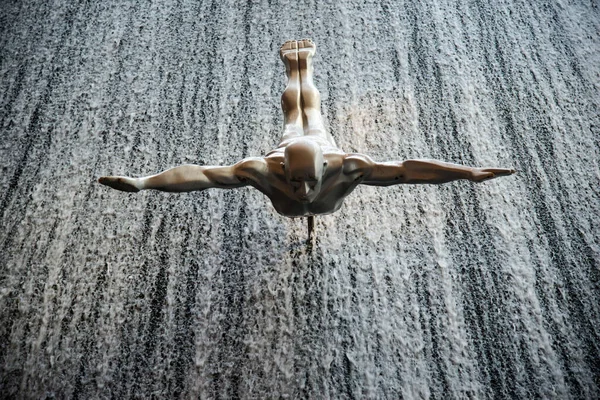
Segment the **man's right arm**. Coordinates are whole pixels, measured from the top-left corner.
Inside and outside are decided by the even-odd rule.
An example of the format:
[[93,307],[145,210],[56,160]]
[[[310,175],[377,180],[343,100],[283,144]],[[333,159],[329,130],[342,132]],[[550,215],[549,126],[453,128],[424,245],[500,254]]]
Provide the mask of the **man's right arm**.
[[235,188],[248,185],[250,180],[260,174],[262,168],[266,168],[266,164],[262,158],[247,158],[231,166],[212,166],[182,165],[148,177],[135,178],[116,176],[101,177],[98,182],[119,190],[133,192],[146,189],[153,189],[168,192],[180,192],[199,191],[210,188]]

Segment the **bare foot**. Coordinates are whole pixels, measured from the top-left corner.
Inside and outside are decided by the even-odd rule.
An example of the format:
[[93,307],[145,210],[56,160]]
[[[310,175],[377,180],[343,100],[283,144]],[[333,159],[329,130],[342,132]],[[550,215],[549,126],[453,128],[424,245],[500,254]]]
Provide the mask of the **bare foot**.
[[280,57],[284,63],[288,63],[287,62],[290,58],[297,61],[298,43],[296,40],[289,40],[284,43],[280,48]]
[[483,169],[478,169],[472,172],[472,181],[477,182],[481,182],[503,176],[507,176],[515,173],[517,171],[513,169],[493,168],[487,168]]
[[111,176],[106,177],[102,177],[98,179],[98,182],[102,184],[121,191],[130,192],[138,192],[140,189],[135,185],[136,181],[134,178]]
[[314,42],[310,39],[303,39],[296,42],[298,43],[297,47],[298,47],[299,58],[303,59],[307,59],[313,57],[316,51],[316,46]]

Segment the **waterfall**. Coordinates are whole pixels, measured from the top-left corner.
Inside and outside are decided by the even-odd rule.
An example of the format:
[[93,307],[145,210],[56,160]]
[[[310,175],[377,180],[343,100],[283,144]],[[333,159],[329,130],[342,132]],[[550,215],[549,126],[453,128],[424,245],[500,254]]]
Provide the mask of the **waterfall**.
[[[0,9],[0,368],[0,397],[7,398],[448,398],[523,398],[591,399],[600,398],[600,143],[600,12],[595,2],[459,1],[203,1],[5,2]],[[321,92],[323,117],[342,150],[367,154],[378,161],[430,158],[472,166],[517,168],[518,174],[479,184],[461,181],[446,184],[356,188],[338,213],[316,218],[314,242],[307,242],[306,220],[280,217],[265,196],[251,187],[180,194],[149,191],[132,194],[108,189],[95,181],[102,175],[146,176],[180,164],[229,165],[247,156],[263,156],[278,143],[282,124],[280,101],[286,78],[277,50],[285,40],[309,37],[316,41],[315,82]]]

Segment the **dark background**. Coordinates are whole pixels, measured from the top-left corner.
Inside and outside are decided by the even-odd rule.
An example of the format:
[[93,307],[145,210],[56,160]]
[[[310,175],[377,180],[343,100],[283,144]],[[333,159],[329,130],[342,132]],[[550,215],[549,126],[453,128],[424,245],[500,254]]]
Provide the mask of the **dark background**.
[[[600,397],[600,206],[599,195],[600,15],[597,2],[481,1],[195,2],[191,1],[2,1],[0,9],[0,392],[4,398],[114,398],[527,398],[592,399]],[[317,218],[317,241],[306,244],[306,221],[281,218],[262,194],[250,188],[183,194],[115,192],[96,183],[98,176],[110,174],[147,175],[184,163],[219,165],[266,153],[278,142],[282,121],[279,100],[285,81],[277,49],[286,39],[310,37],[318,44],[315,81],[322,93],[325,122],[343,150],[366,152],[378,161],[429,158],[477,166],[516,167],[519,174],[481,184],[457,182],[439,186],[359,187],[337,214]]]

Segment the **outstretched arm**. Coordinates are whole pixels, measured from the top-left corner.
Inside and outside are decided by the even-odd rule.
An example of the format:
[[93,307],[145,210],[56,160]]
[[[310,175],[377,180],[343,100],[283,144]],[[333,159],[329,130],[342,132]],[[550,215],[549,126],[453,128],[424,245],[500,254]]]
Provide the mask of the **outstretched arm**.
[[403,162],[391,162],[379,163],[372,161],[369,157],[362,155],[353,155],[348,157],[348,160],[355,163],[355,168],[362,173],[362,184],[378,186],[386,186],[403,183],[416,183],[439,184],[461,179],[468,180],[475,182],[480,182],[502,176],[510,175],[516,172],[514,169],[494,168],[476,168],[432,160],[407,160]]
[[154,189],[167,192],[181,192],[198,191],[210,188],[235,188],[245,186],[249,184],[247,180],[257,176],[265,163],[263,159],[257,158],[250,158],[241,161],[231,166],[212,166],[182,165],[148,177],[135,178],[116,176],[99,177],[100,183],[121,191],[135,192],[146,189]]

